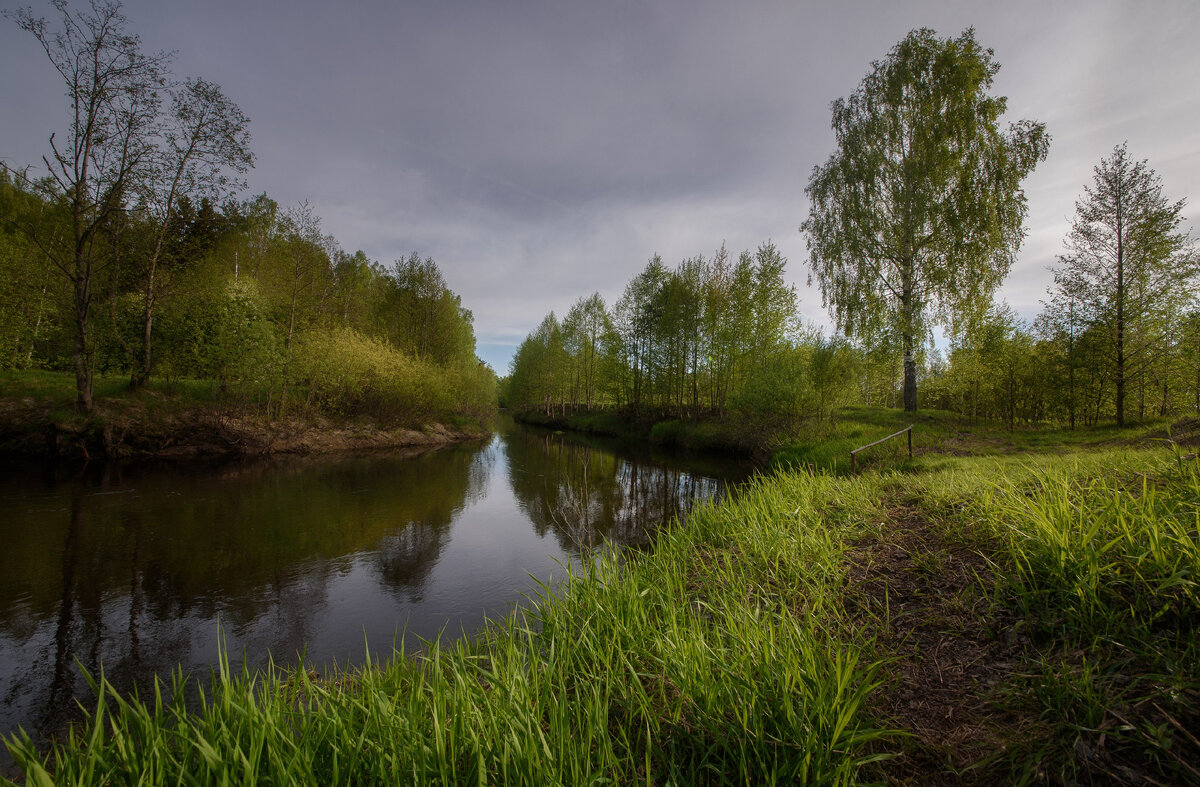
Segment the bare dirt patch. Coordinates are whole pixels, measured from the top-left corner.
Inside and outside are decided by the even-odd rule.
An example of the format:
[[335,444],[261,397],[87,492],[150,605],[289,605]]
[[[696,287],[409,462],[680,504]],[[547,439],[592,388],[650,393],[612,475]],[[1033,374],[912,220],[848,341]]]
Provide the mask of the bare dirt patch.
[[874,693],[870,710],[882,723],[912,736],[891,741],[888,752],[896,755],[880,767],[889,782],[898,784],[940,784],[993,783],[999,777],[993,765],[1028,723],[998,705],[997,688],[1011,678],[1020,661],[1020,638],[1011,627],[1015,621],[996,617],[979,587],[992,581],[992,567],[977,550],[946,540],[934,527],[909,508],[892,510],[880,539],[859,546],[850,553],[849,586],[845,597],[848,610],[889,661],[881,669],[882,687]]

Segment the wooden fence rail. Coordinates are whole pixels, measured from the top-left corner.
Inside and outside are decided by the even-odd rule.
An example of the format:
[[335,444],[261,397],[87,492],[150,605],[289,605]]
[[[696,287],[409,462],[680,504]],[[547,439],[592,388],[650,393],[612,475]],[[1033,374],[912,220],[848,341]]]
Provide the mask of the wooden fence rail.
[[878,445],[902,434],[907,434],[908,452],[911,461],[913,455],[912,446],[912,431],[914,424],[904,429],[873,442],[850,451],[851,465],[851,475],[856,474],[857,464],[857,454],[866,449]]

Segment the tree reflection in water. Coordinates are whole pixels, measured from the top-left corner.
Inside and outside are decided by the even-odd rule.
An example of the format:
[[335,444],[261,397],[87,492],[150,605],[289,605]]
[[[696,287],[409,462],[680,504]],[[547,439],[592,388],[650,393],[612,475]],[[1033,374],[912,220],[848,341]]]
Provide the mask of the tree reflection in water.
[[291,663],[303,651],[311,663],[360,655],[368,631],[373,651],[383,650],[399,628],[411,624],[419,636],[467,630],[516,603],[559,563],[601,545],[646,544],[658,524],[725,490],[724,478],[745,476],[745,470],[674,464],[583,440],[509,425],[491,445],[467,444],[430,452],[369,457],[244,463],[211,468],[119,468],[83,477],[40,476],[25,467],[0,470],[0,628],[0,733],[57,731],[90,694],[77,666],[105,675],[122,691],[178,668],[205,677],[217,654],[219,625],[236,664],[243,651],[253,665]]
[[[575,555],[605,543],[623,546],[646,544],[660,525],[688,512],[696,503],[725,494],[727,482],[721,478],[662,463],[647,455],[615,452],[595,442],[542,430],[523,429],[507,435],[509,481],[520,506],[540,534],[553,533],[563,550]],[[724,476],[745,475],[727,467]]]

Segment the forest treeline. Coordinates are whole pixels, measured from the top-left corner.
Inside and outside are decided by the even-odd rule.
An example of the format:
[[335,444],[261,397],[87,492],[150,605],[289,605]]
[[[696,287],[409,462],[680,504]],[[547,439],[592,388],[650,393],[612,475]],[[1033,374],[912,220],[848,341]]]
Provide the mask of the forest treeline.
[[[228,400],[259,405],[274,415],[310,408],[343,415],[368,415],[393,422],[418,423],[461,415],[485,421],[495,406],[495,374],[476,358],[472,315],[448,287],[435,261],[415,254],[386,267],[359,252],[348,253],[321,230],[319,218],[307,203],[285,210],[265,195],[215,206],[208,198],[193,202],[185,195],[178,200],[161,239],[149,359],[154,376],[169,379],[211,379]],[[0,347],[0,368],[71,370],[75,342],[74,295],[69,278],[57,270],[40,245],[70,238],[66,206],[5,172],[0,174]],[[154,228],[134,205],[95,236],[97,267],[92,283],[87,362],[94,374],[137,376],[145,362],[145,290],[149,244],[159,242]]]
[[610,406],[665,418],[741,415],[767,423],[826,413],[853,398],[854,350],[845,342],[826,339],[800,325],[794,288],[784,280],[786,260],[770,242],[733,258],[723,245],[709,258],[699,255],[670,268],[656,255],[626,287],[623,294],[609,310],[598,293],[578,300],[560,320],[553,312],[519,345],[501,391],[505,404],[516,409],[537,409],[549,415]]
[[217,85],[197,76],[179,80],[170,72],[171,53],[145,51],[114,0],[95,0],[81,10],[55,2],[55,19],[45,20],[26,8],[3,14],[36,39],[63,82],[71,112],[67,128],[48,134],[48,149],[37,171],[0,164],[0,368],[44,368],[74,372],[79,412],[91,412],[95,375],[126,374],[135,390],[154,377],[214,379],[225,396],[262,405],[271,417],[314,408],[337,414],[370,415],[395,423],[417,424],[458,415],[482,420],[495,409],[495,375],[476,358],[472,316],[448,288],[434,260],[415,254],[388,267],[342,249],[307,203],[285,210],[265,195],[242,201],[243,176],[253,164],[248,119]]
[[[1000,66],[970,28],[950,39],[926,28],[912,31],[871,68],[853,93],[831,104],[836,151],[813,170],[807,188],[810,211],[800,227],[808,247],[809,280],[817,284],[838,332],[832,339],[803,327],[783,274],[785,261],[770,242],[730,263],[723,248],[710,259],[690,258],[671,270],[654,257],[609,311],[597,294],[576,303],[561,322],[551,313],[520,347],[503,388],[508,404],[549,413],[610,406],[647,419],[729,417],[776,431],[823,418],[840,404],[938,407],[1015,424],[1091,425],[1189,412],[1200,415],[1200,256],[1184,222],[1184,201],[1168,200],[1156,172],[1120,144],[1094,168],[1092,183],[1084,185],[1042,314],[1029,326],[995,298],[1023,243],[1028,204],[1021,183],[1047,156],[1051,139],[1044,124],[1030,119],[1001,124],[1008,100],[991,92]],[[935,327],[950,341],[944,355],[934,345]]]
[[[598,294],[578,300],[560,320],[553,312],[521,343],[501,388],[506,405],[558,415],[609,406],[650,418],[735,418],[749,424],[787,429],[826,418],[839,406],[850,404],[901,406],[905,390],[904,341],[897,328],[881,320],[847,338],[804,327],[793,290],[784,279],[785,260],[771,243],[732,259],[723,247],[709,258],[697,255],[670,269],[657,256],[628,284],[619,300],[609,309]],[[915,354],[922,406],[1020,425],[1085,426],[1169,416],[1200,415],[1200,271],[1194,242],[1183,226],[1183,202],[1164,198],[1160,180],[1146,162],[1132,160],[1123,144],[1095,168],[1093,183],[1085,188],[1041,313],[1029,323],[1006,304],[989,300],[955,316],[945,349],[935,349],[929,336]]]

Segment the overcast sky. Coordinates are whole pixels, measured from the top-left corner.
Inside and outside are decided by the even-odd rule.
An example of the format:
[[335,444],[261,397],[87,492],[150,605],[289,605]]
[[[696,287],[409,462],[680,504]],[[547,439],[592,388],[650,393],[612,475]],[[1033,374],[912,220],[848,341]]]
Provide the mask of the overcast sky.
[[[175,75],[204,77],[220,84],[250,118],[257,166],[249,175],[249,193],[266,192],[285,207],[308,199],[342,247],[388,264],[414,250],[436,258],[450,286],[474,313],[480,356],[505,374],[514,347],[552,309],[561,316],[578,297],[598,290],[609,304],[655,252],[671,264],[726,244],[733,253],[772,240],[785,253],[806,319],[828,326],[818,290],[806,286],[807,253],[799,227],[808,210],[804,189],[813,168],[833,153],[829,103],[852,92],[870,67],[912,28],[930,27],[946,38],[971,25],[1002,66],[994,91],[1008,97],[1009,119],[1043,120],[1053,138],[1049,157],[1027,181],[1028,237],[1001,294],[1025,318],[1036,316],[1080,192],[1097,162],[1123,141],[1161,175],[1168,198],[1186,198],[1189,227],[1200,223],[1196,192],[1200,178],[1200,2],[1183,2],[689,2],[670,0],[331,2],[325,0],[127,0],[123,10],[147,50],[176,50]],[[34,38],[0,18],[0,159],[15,167],[40,161],[49,132],[66,127],[67,107],[62,85]],[[34,11],[51,17],[48,3]]]

